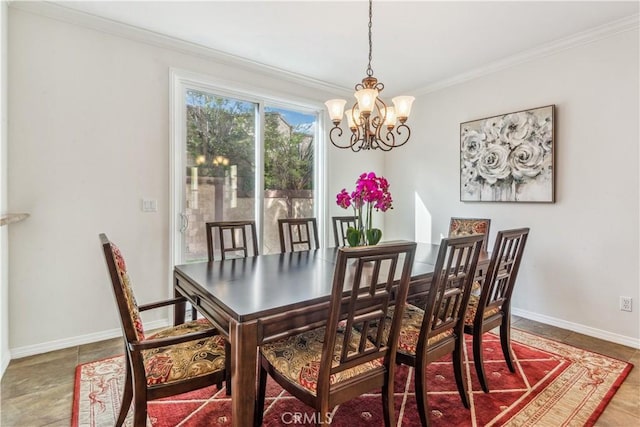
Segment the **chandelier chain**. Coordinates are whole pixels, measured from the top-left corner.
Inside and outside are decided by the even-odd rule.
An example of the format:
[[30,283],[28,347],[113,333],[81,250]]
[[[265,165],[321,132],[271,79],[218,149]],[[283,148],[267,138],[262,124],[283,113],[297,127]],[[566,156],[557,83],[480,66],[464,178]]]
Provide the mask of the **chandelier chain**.
[[366,72],[369,77],[373,76],[373,70],[371,66],[372,58],[372,0],[369,0],[369,17],[368,30],[369,52],[369,58],[368,66]]

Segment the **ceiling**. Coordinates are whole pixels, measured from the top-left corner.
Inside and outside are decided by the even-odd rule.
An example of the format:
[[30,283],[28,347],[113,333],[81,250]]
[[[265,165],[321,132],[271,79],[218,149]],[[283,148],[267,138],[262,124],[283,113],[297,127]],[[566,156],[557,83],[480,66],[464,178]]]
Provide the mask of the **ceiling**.
[[[550,45],[603,25],[626,18],[637,21],[639,2],[591,1],[484,2],[375,0],[373,4],[373,68],[375,76],[383,82],[391,95],[419,90],[532,51],[542,51]],[[368,4],[366,0],[348,1],[102,1],[54,2],[58,5],[190,42],[255,62],[344,88],[351,88],[364,77],[368,59],[367,27],[368,23]]]

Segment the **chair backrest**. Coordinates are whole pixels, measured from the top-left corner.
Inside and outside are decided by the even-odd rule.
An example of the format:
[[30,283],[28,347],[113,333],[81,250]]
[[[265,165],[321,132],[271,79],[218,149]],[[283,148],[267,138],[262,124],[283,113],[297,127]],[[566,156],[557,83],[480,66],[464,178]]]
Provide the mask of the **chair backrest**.
[[258,247],[255,221],[249,220],[247,221],[238,221],[206,222],[206,229],[208,256],[208,261],[214,261],[216,257],[216,249],[219,250],[220,259],[235,258],[253,256],[257,256],[259,252]]
[[486,218],[466,218],[452,217],[450,221],[449,232],[448,237],[454,237],[465,236],[475,234],[484,234],[483,249],[485,252],[488,248],[488,240],[491,220]]
[[347,235],[347,229],[350,227],[355,228],[356,220],[356,216],[336,216],[332,217],[334,237],[335,246],[338,247],[344,246],[348,246]]
[[465,313],[469,299],[476,268],[484,236],[477,234],[467,236],[442,238],[429,291],[419,338],[416,350],[425,349],[429,339],[442,333],[452,330],[460,337],[463,333]]
[[495,307],[507,315],[510,305],[510,301],[521,262],[524,249],[529,233],[529,228],[522,228],[518,229],[504,230],[498,232],[485,279],[482,285],[482,291],[479,298],[478,307],[476,314],[476,319],[483,316],[484,311]]
[[290,219],[278,219],[278,227],[281,253],[302,251],[314,249],[319,249],[319,242],[316,218],[294,218]]
[[[382,358],[387,366],[395,364],[395,355],[402,316],[402,310],[396,310],[391,325],[388,340],[383,339],[385,322],[390,321],[386,317],[394,289],[396,289],[396,301],[403,307],[407,294],[416,246],[416,242],[396,242],[374,246],[349,248],[339,248],[334,274],[330,306],[318,376],[318,395],[329,388],[331,376],[350,368]],[[360,338],[357,346],[352,345],[354,328],[360,332]],[[377,327],[378,332],[375,339],[367,338],[369,331]],[[336,347],[342,349],[338,360],[333,359]],[[345,333],[337,335],[339,329]]]
[[137,303],[134,296],[126,266],[125,261],[118,247],[109,240],[105,234],[100,234],[99,237],[102,244],[107,265],[112,284],[114,294],[118,307],[124,336],[127,342],[142,341],[145,335]]

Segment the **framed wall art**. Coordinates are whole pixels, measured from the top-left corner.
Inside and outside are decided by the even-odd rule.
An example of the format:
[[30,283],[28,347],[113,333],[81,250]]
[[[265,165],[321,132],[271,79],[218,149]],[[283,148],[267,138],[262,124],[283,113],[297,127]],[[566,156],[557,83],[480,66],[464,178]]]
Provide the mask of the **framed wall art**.
[[555,105],[540,107],[467,122],[460,123],[460,200],[464,202],[555,202],[555,146],[554,127]]

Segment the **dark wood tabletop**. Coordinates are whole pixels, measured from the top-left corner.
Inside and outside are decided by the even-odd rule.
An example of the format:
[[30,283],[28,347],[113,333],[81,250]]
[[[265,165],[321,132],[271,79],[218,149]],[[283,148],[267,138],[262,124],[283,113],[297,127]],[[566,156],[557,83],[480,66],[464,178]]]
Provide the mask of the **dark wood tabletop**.
[[[281,254],[276,254],[229,260],[178,265],[174,270],[175,295],[183,295],[229,339],[231,345],[232,397],[232,422],[234,426],[252,425],[255,395],[257,347],[262,343],[321,325],[326,319],[337,252],[337,248],[325,248],[316,250]],[[416,299],[426,295],[438,252],[439,245],[418,244],[413,265],[409,299]],[[184,321],[184,305],[176,308],[174,315],[176,324]],[[477,275],[481,277],[488,261],[488,255],[482,253]]]

